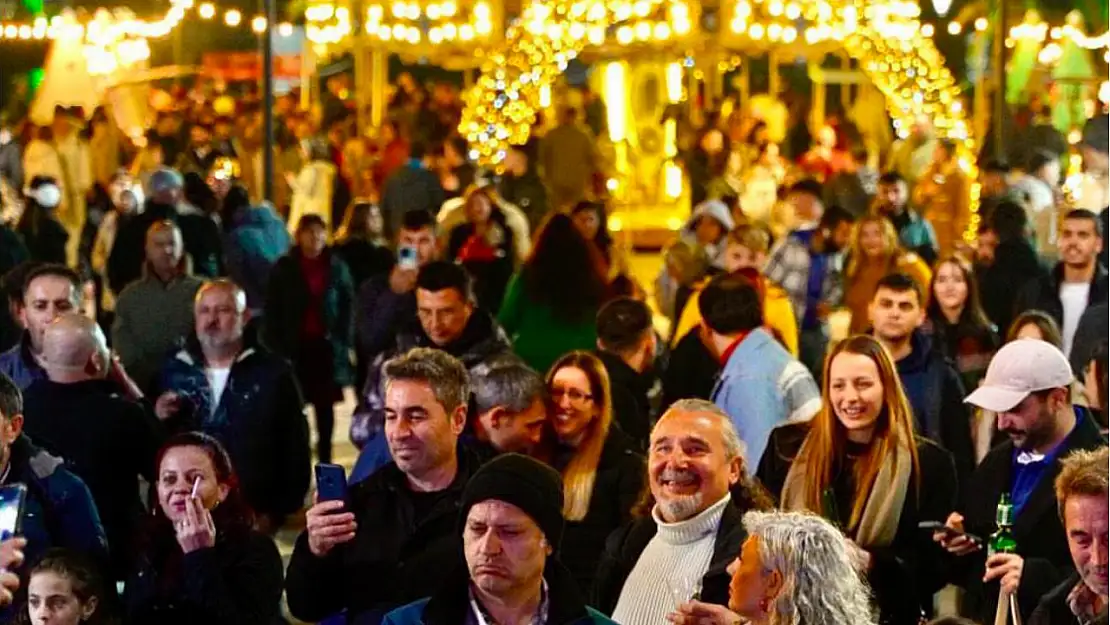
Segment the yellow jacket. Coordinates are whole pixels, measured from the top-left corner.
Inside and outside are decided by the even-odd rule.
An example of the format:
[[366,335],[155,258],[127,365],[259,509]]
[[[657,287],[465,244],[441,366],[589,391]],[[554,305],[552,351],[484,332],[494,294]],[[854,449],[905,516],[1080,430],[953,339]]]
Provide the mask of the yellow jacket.
[[[798,356],[798,329],[793,309],[787,293],[777,285],[765,280],[765,288],[763,304],[764,323],[779,335],[787,350],[794,356]],[[701,291],[710,280],[706,279],[701,284],[697,285],[696,290],[688,300],[671,337],[672,347],[692,329],[699,325],[702,320],[698,304]]]

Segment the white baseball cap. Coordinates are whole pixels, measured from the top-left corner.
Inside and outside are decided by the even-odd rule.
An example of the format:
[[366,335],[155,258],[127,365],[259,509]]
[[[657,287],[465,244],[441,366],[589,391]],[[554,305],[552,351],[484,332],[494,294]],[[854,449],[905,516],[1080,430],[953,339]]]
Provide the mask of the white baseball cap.
[[995,354],[979,387],[966,398],[965,402],[989,411],[1008,412],[1020,403],[1031,393],[1048,389],[1068,387],[1074,380],[1069,362],[1063,353],[1050,343],[1035,339],[1019,339],[1006,344]]

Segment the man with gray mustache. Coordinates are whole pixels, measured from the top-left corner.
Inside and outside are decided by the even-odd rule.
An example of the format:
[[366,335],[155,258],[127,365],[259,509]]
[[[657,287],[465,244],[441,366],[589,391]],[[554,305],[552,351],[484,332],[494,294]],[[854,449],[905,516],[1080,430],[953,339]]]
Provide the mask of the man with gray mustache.
[[773,504],[766,492],[748,476],[743,458],[744,446],[729,415],[710,401],[687,398],[674,403],[656,423],[650,436],[648,466],[650,494],[638,507],[637,518],[610,535],[599,568],[592,605],[624,625],[657,625],[680,604],[694,598],[720,605],[728,604],[729,564],[733,562],[745,537],[740,518],[750,509],[769,510]]

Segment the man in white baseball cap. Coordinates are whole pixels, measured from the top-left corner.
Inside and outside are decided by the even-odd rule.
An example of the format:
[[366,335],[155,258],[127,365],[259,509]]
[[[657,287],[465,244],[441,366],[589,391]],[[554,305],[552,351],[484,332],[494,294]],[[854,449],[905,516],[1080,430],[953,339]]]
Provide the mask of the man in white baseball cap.
[[[990,451],[962,489],[965,501],[945,522],[953,532],[937,532],[933,538],[954,555],[960,583],[967,590],[964,606],[969,615],[984,623],[993,621],[999,589],[1016,594],[1022,615],[1027,621],[1039,598],[1073,572],[1067,539],[1054,503],[1053,481],[1060,470],[1060,460],[1076,449],[1092,450],[1105,445],[1097,426],[1084,409],[1072,406],[1070,387],[1074,379],[1068,360],[1060,350],[1044,340],[1024,339],[1010,342],[996,353],[979,388],[965,399],[968,404],[997,413],[997,428],[1010,438]],[[995,516],[997,503],[1005,493],[1012,502],[1013,534],[1017,544],[1016,553],[985,554],[982,545],[969,540],[964,531],[984,539],[997,529]]]

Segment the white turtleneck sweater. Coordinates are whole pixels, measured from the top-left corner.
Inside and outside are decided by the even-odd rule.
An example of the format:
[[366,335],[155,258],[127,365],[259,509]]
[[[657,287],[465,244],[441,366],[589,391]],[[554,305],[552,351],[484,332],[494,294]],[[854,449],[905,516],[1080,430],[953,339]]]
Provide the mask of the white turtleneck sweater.
[[707,571],[712,559],[717,532],[724,509],[731,499],[727,494],[724,498],[692,518],[676,523],[666,523],[660,518],[657,505],[652,514],[657,526],[657,533],[647,545],[626,580],[612,616],[613,620],[624,625],[659,625],[665,622],[665,616],[677,608],[674,588],[680,587],[680,580],[697,580],[698,585]]

